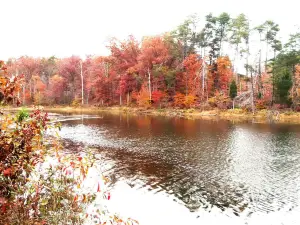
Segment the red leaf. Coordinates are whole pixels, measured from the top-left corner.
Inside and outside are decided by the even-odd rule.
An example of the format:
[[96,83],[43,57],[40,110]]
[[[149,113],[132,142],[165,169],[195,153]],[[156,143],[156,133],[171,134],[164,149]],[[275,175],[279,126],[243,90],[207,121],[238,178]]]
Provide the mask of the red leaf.
[[8,168],[4,170],[3,173],[4,176],[10,176],[12,172],[11,168]]
[[77,201],[78,197],[78,195],[75,195],[73,200],[74,202]]
[[70,166],[73,168],[75,168],[75,164],[72,160],[72,162],[70,162]]
[[97,192],[100,192],[100,183],[98,182]]

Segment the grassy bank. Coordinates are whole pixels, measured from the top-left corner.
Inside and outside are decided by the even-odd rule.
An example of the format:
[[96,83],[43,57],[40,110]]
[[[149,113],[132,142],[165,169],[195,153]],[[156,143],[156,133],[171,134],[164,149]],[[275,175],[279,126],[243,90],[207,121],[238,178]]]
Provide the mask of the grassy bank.
[[[280,111],[262,110],[256,111],[254,115],[250,112],[245,111],[241,109],[237,109],[221,110],[218,109],[206,111],[202,111],[195,109],[176,109],[172,108],[160,109],[148,109],[133,107],[95,107],[91,106],[81,107],[59,106],[54,106],[52,107],[44,107],[45,111],[61,113],[93,113],[108,112],[114,114],[125,113],[129,113],[135,115],[145,115],[162,116],[173,117],[194,118],[198,118],[214,120],[222,119],[234,121],[254,121],[260,123],[267,123],[271,122],[282,123],[289,123],[300,124],[300,112],[287,111]],[[13,108],[9,107],[5,110],[17,110],[21,108]],[[27,107],[28,110],[33,110],[33,107]]]

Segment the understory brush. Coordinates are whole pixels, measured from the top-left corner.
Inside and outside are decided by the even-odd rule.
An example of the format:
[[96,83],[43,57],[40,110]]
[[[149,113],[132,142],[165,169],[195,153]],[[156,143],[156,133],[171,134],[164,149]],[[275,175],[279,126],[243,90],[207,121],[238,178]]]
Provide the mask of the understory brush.
[[[40,108],[36,108],[29,114],[27,110],[23,109],[15,114],[2,112],[0,108],[0,224],[7,225],[26,225],[33,224],[37,225],[98,224],[112,224],[125,225],[138,224],[135,220],[128,218],[124,219],[108,211],[104,203],[110,199],[110,194],[107,189],[107,183],[110,181],[97,172],[93,177],[93,170],[98,169],[92,154],[64,154],[62,145],[59,140],[58,130],[60,129],[60,124],[51,124],[47,114]],[[22,76],[11,79],[6,75],[6,68],[1,60],[0,62],[0,107],[8,104],[12,102],[20,103],[15,94],[21,90]],[[50,137],[46,135],[49,130],[54,134]]]

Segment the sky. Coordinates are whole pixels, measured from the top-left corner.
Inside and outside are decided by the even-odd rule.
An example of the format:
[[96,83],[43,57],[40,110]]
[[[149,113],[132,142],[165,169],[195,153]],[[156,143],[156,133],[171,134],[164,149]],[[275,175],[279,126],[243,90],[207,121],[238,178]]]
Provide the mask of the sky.
[[144,36],[160,34],[174,29],[190,14],[197,13],[203,21],[204,16],[211,12],[216,15],[226,11],[233,16],[243,13],[247,15],[253,25],[257,25],[268,19],[272,19],[280,25],[281,29],[280,37],[287,39],[288,35],[297,29],[294,25],[300,25],[299,16],[300,1],[294,0],[277,1],[273,0],[253,0],[249,1],[237,0],[215,0],[211,1],[191,0],[109,0],[105,1],[101,0],[0,0],[0,19],[1,23],[0,44],[0,59],[6,60],[10,57],[19,57],[23,55],[38,57],[48,57],[54,55],[58,57],[67,57],[73,55],[78,55],[82,57],[86,55],[108,55],[106,46],[110,37],[124,39],[131,34],[140,39]]

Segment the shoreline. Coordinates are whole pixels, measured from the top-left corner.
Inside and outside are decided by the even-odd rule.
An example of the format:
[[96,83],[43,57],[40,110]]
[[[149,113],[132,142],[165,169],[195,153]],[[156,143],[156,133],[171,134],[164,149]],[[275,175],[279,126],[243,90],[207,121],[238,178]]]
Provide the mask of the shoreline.
[[[60,106],[54,106],[52,107],[42,107],[45,111],[61,113],[96,113],[107,112],[112,114],[127,113],[134,115],[138,115],[161,116],[169,117],[192,118],[197,119],[220,120],[227,120],[235,122],[243,122],[252,121],[256,123],[281,123],[296,124],[300,124],[300,112],[288,111],[289,110],[281,111],[276,111],[272,114],[272,110],[258,110],[253,116],[252,112],[247,112],[241,109],[236,109],[220,110],[218,109],[203,111],[196,109],[182,109],[166,108],[160,109],[152,108],[148,109],[135,107],[122,107],[118,106],[106,107],[102,107],[86,106],[82,107]],[[30,111],[34,110],[34,107],[30,106],[26,107],[4,107],[3,110],[18,110],[24,108]]]

